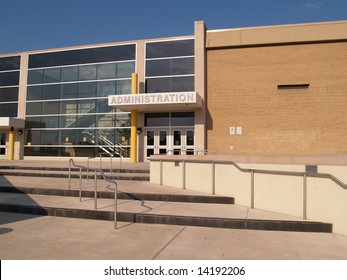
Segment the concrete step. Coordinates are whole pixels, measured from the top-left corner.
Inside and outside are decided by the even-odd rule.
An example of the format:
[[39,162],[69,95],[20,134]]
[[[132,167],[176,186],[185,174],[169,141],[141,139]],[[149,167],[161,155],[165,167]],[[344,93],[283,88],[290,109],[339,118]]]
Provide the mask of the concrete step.
[[[117,205],[117,220],[122,222],[137,223],[148,223],[178,225],[223,228],[287,231],[316,232],[332,232],[332,225],[330,224],[312,221],[308,221],[295,217],[268,212],[231,204],[201,203],[172,202],[162,201],[158,201],[119,199]],[[97,200],[97,209],[93,209],[95,201],[89,198],[83,198],[81,202],[77,197],[56,196],[16,193],[2,193],[0,200],[0,211],[7,212],[21,213],[86,219],[109,220],[114,220],[114,199],[109,199],[101,198]]]
[[[176,194],[170,193],[156,193],[134,192],[130,192],[118,191],[117,197],[118,199],[137,200],[176,202],[202,203],[225,204],[233,204],[235,198],[215,195]],[[31,194],[57,196],[79,197],[79,190],[76,189],[72,190],[64,189],[25,187],[0,186],[0,192],[7,193]],[[97,191],[97,198],[114,199],[114,191]],[[93,190],[82,190],[81,195],[84,198],[93,198],[95,194]]]
[[[32,168],[22,168],[0,167],[0,175],[5,176],[19,176],[40,177],[63,178],[68,178],[69,176],[68,169],[54,168],[40,168],[36,167]],[[124,180],[145,181],[149,181],[150,178],[149,173],[144,170],[137,172],[139,170],[123,170],[127,172],[117,172],[109,173],[109,169],[105,169],[105,174],[108,179],[115,180]],[[79,169],[73,169],[71,173],[71,178],[79,178]],[[86,179],[88,175],[86,171],[82,171],[82,178]],[[93,178],[94,174],[91,170],[89,173],[89,178]],[[101,175],[98,175],[98,178],[101,179]]]

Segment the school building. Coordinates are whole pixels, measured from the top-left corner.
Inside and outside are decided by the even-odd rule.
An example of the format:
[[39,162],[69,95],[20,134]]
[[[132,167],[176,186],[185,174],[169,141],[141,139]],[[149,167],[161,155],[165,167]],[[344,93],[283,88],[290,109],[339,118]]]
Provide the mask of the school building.
[[203,21],[194,22],[194,34],[190,36],[151,39],[22,52],[0,55],[0,158],[13,159],[76,157],[94,157],[100,154],[128,158],[133,162],[148,160],[151,155],[194,155],[213,154],[217,155],[332,156],[347,155],[347,21],[343,21],[213,30],[207,30]]

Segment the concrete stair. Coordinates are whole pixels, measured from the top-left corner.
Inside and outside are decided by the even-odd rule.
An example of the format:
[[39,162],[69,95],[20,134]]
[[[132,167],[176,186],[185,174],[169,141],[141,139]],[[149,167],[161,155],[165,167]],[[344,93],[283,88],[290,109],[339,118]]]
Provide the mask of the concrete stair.
[[[233,198],[184,190],[152,184],[148,182],[149,170],[125,168],[126,173],[114,170],[113,174],[107,177],[117,180],[118,186],[117,218],[118,222],[137,223],[147,223],[239,229],[312,232],[332,232],[332,224],[303,220],[299,218],[250,208],[243,206],[235,205]],[[50,166],[44,167],[36,165],[37,166],[0,166],[0,211],[17,213],[86,219],[108,220],[114,221],[114,192],[108,183],[102,180],[98,180],[97,203],[97,209],[94,203],[93,179],[85,180],[87,174],[83,173],[83,185],[81,202],[79,198],[79,179],[73,179],[71,189],[68,188],[68,169],[64,166]],[[78,170],[74,169],[74,178],[78,177]]]

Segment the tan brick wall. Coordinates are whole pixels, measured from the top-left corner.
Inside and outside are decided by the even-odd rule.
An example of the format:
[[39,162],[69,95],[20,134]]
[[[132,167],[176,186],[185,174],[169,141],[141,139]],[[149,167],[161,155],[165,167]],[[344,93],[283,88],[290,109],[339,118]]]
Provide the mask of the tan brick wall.
[[[226,154],[310,155],[347,154],[347,42],[307,44],[221,49],[212,49],[207,51],[207,103],[209,116],[207,121],[208,135],[208,149],[211,153]],[[309,89],[294,89],[278,90],[277,86],[282,84],[310,84]],[[242,135],[229,135],[229,127],[242,127]]]

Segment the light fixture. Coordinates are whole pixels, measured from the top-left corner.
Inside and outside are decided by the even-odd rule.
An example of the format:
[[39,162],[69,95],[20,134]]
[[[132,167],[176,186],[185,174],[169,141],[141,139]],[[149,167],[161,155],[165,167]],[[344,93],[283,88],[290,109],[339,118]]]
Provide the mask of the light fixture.
[[18,135],[22,135],[23,134],[23,130],[21,129],[18,130]]
[[140,127],[138,127],[136,131],[138,133],[136,134],[141,134],[142,132],[142,128]]

